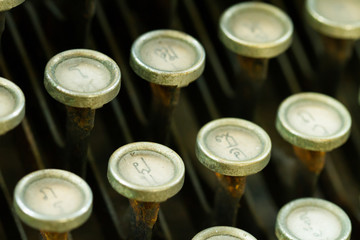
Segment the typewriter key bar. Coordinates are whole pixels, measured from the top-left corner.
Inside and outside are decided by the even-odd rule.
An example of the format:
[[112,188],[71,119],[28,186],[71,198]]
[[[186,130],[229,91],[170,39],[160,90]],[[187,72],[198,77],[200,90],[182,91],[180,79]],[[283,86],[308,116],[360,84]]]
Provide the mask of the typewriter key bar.
[[220,39],[227,48],[238,55],[238,59],[241,67],[241,79],[239,79],[238,95],[244,96],[247,106],[239,106],[245,109],[243,114],[249,118],[252,118],[256,98],[267,75],[268,64],[268,60],[281,54],[290,46],[292,41],[293,27],[291,19],[281,10],[276,7],[269,4],[257,2],[244,2],[232,6],[224,12],[220,19],[220,24],[219,35]]
[[243,230],[237,228],[225,226],[216,226],[204,230],[200,232],[191,239],[194,240],[255,240],[257,239],[250,234]]
[[62,170],[54,169],[47,169],[33,172],[27,175],[20,180],[16,186],[14,192],[14,208],[20,219],[28,225],[39,230],[44,240],[68,240],[68,232],[82,225],[89,217],[92,211],[92,204],[93,200],[92,191],[85,181],[73,173]]
[[195,150],[197,158],[202,164],[215,173],[219,184],[215,198],[215,219],[216,225],[227,225],[231,226],[235,225],[239,202],[245,190],[246,176],[254,174],[262,170],[268,163],[270,159],[271,145],[271,140],[265,131],[254,123],[245,120],[233,118],[224,118],[209,122],[201,128],[198,134]]
[[350,59],[353,49],[355,41],[360,38],[360,5],[359,1],[349,0],[338,1],[334,0],[306,0],[306,20],[311,27],[320,34],[324,49],[324,58],[321,62],[322,65],[320,71],[320,84],[324,92],[331,95],[335,94],[340,74],[346,62]]
[[131,239],[151,239],[152,233],[152,229],[157,220],[160,203],[165,201],[179,192],[183,185],[184,181],[185,168],[182,160],[179,155],[169,148],[160,144],[149,142],[134,142],[121,147],[114,152],[110,158],[108,166],[108,179],[112,187],[120,194],[129,199],[132,210],[132,234]]
[[350,219],[342,209],[336,205],[328,201],[314,198],[302,198],[290,202],[281,208],[278,214],[275,229],[276,235],[279,240],[292,240],[296,239],[305,240],[329,239],[338,240],[349,240],[350,238],[352,228]]
[[87,157],[88,143],[91,131],[93,129],[95,117],[95,109],[101,108],[105,104],[109,102],[116,97],[120,89],[120,79],[121,75],[120,70],[116,63],[106,55],[96,51],[84,49],[75,49],[62,52],[54,56],[48,63],[45,70],[44,84],[46,89],[51,96],[58,101],[66,105],[67,115],[66,132],[67,136],[66,150],[67,168],[81,176],[85,176]]
[[0,78],[0,135],[2,135],[14,128],[23,120],[25,113],[25,98],[23,93],[21,89],[16,85],[10,81],[4,78]]
[[167,140],[171,115],[174,108],[177,104],[180,96],[180,88],[187,86],[201,75],[205,66],[205,52],[202,46],[196,39],[185,33],[173,30],[156,30],[141,35],[133,44],[131,49],[130,64],[135,73],[143,79],[150,82],[153,98],[151,122],[152,130],[152,141],[156,141],[164,144]]
[[[350,134],[351,122],[351,117],[345,106],[335,99],[331,97],[318,93],[299,93],[289,97],[282,102],[278,110],[276,122],[276,127],[281,136],[287,141],[293,145],[294,152],[297,157],[302,162],[309,172],[313,173],[314,179],[310,185],[304,186],[304,195],[312,195],[315,189],[315,185],[318,176],[321,172],[325,163],[325,153],[339,147],[346,142]],[[299,189],[307,179],[300,179]]]

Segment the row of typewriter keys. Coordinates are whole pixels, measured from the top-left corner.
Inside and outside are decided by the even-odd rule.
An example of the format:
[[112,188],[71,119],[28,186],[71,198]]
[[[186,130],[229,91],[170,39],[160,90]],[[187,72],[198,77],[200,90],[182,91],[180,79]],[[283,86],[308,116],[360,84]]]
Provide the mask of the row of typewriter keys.
[[[44,239],[67,239],[67,232],[81,225],[90,216],[92,207],[92,194],[88,185],[71,171],[84,178],[87,159],[88,140],[94,123],[95,111],[116,97],[120,89],[120,69],[113,60],[101,53],[92,50],[76,49],[63,52],[53,57],[46,66],[44,82],[46,90],[56,100],[66,105],[67,113],[67,132],[66,161],[64,168],[70,171],[50,169],[37,171],[26,176],[18,182],[14,195],[14,205],[16,211],[24,222],[40,230]],[[163,144],[148,142],[137,142],[120,147],[110,158],[108,168],[108,178],[111,185],[117,192],[129,199],[132,210],[132,239],[151,239],[152,228],[156,221],[160,204],[180,191],[184,181],[185,168],[180,156],[166,146],[172,110],[176,105],[180,92],[179,88],[186,86],[199,77],[204,69],[205,53],[201,45],[189,35],[174,30],[159,30],[147,33],[138,38],[132,47],[130,63],[134,71],[141,77],[150,82],[154,97],[153,140]],[[271,139],[262,128],[247,120],[236,118],[223,118],[209,122],[199,131],[195,151],[200,162],[215,174],[219,184],[215,199],[214,225],[235,225],[238,203],[245,189],[246,176],[254,174],[262,170],[270,160]],[[305,186],[304,196],[312,195],[317,178],[325,163],[325,152],[341,146],[348,138],[351,125],[351,116],[343,105],[331,97],[317,93],[300,93],[285,99],[278,109],[276,127],[283,138],[293,145],[295,154],[315,177],[315,181],[309,186]],[[268,59],[277,56],[289,47],[293,30],[291,20],[280,10],[268,4],[251,2],[234,5],[223,14],[220,24],[220,38],[227,47],[238,54],[240,65],[244,73],[243,84],[251,86],[252,92],[249,97],[254,97],[265,79]],[[351,224],[346,214],[334,204],[320,199],[304,198],[289,203],[279,211],[276,232],[279,239],[316,239],[320,238],[339,239],[350,239]],[[11,82],[2,78],[0,82],[0,134],[5,134],[20,123],[25,113],[25,101],[21,90]],[[321,33],[332,38],[342,37],[359,38],[355,30],[351,33],[320,21],[319,15],[323,14],[328,17],[330,9],[323,10],[323,1],[307,1],[308,21]],[[231,236],[236,239],[254,239],[251,235],[239,229],[222,227],[208,229],[196,235],[193,239],[206,239],[224,236]],[[252,111],[243,113],[249,120],[253,117]],[[254,104],[257,99],[247,99]]]

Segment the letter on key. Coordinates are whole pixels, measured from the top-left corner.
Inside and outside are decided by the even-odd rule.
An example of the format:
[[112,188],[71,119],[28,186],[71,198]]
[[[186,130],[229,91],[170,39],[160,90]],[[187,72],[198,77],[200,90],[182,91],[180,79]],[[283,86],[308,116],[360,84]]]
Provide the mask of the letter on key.
[[182,159],[174,151],[167,147],[156,143],[146,142],[134,142],[121,147],[114,152],[110,158],[108,168],[108,178],[111,185],[118,193],[128,198],[133,209],[132,221],[134,221],[135,229],[132,229],[133,239],[151,239],[152,229],[157,219],[160,203],[175,195],[182,188],[184,181],[185,168]]
[[68,232],[84,223],[89,217],[91,213],[93,196],[90,188],[85,181],[73,173],[62,170],[52,169],[45,169],[36,171],[27,175],[20,180],[16,186],[14,193],[14,205],[16,213],[19,215],[20,219],[30,226],[41,231],[41,235],[47,240],[60,239],[67,239]]

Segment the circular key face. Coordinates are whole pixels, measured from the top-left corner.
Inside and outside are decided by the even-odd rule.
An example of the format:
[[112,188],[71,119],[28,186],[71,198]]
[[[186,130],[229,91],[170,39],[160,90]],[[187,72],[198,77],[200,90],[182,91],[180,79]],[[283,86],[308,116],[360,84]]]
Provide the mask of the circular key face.
[[303,198],[291,202],[282,207],[277,216],[276,229],[276,234],[279,240],[295,240],[299,239],[316,240],[330,239],[333,240],[346,240],[350,239],[351,231],[351,223],[349,218],[344,211],[334,204],[324,200],[312,198]]
[[356,0],[343,0],[339,1],[335,0],[307,0],[306,5],[306,16],[309,24],[317,31],[325,35],[336,38],[345,39],[356,39],[360,38],[360,2]]
[[130,199],[147,202],[162,202],[173,196],[181,189],[184,182],[184,175],[185,169],[182,159],[172,150],[165,146],[159,144],[148,142],[136,142],[121,147],[114,152],[110,158],[108,168],[108,178],[111,185],[117,192]]
[[0,12],[8,11],[9,10],[19,5],[25,1],[26,0],[2,0],[0,6]]
[[95,109],[101,107],[116,97],[120,89],[120,69],[114,61],[102,53],[91,50],[83,49],[76,49],[63,52],[56,55],[48,62],[45,71],[45,77],[44,81],[45,87],[51,96],[58,101],[66,105],[74,107]]
[[233,118],[224,118],[209,122],[200,129],[197,137],[196,150],[196,154],[200,162],[212,171],[220,173],[224,175],[233,176],[247,176],[261,171],[269,162],[271,149],[271,140],[265,131],[255,124],[245,120]]
[[212,227],[204,230],[200,232],[191,239],[194,240],[255,240],[257,239],[250,234],[243,230],[236,228],[232,227],[220,226],[215,226],[217,227]]
[[134,43],[131,50],[130,64],[134,71],[142,78],[150,82],[161,85],[183,87],[195,80],[202,74],[205,64],[205,51],[199,42],[192,37],[184,33],[172,30],[156,30],[144,34],[137,39]]
[[4,134],[10,130],[14,128],[21,122],[24,117],[25,113],[25,98],[23,93],[19,87],[10,81],[4,78],[0,78],[0,135]]
[[277,56],[286,50],[291,45],[293,30],[293,26],[289,17],[279,9],[269,4],[257,2],[243,2],[235,5],[226,10],[220,18],[220,29],[219,36],[224,45],[231,50],[240,55],[255,58],[269,58]]
[[347,140],[350,133],[351,123],[351,118],[349,113],[343,105],[335,99],[325,95],[317,93],[299,93],[289,97],[282,102],[278,110],[276,125],[278,131],[282,137],[293,145],[306,149],[316,151],[329,151],[342,145]]
[[37,229],[54,232],[66,232],[79,226],[85,222],[90,216],[92,209],[92,194],[91,190],[85,181],[73,173],[62,170],[52,169],[41,170],[31,173],[20,180],[15,188],[14,197],[14,203],[15,209],[20,218],[27,224]]

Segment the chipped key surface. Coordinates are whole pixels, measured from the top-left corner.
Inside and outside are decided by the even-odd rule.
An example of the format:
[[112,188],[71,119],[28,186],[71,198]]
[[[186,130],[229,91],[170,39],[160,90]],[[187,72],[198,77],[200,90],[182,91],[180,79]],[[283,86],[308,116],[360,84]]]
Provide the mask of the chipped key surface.
[[351,223],[346,213],[333,203],[324,200],[312,198],[306,198],[293,201],[284,206],[280,211],[277,218],[276,229],[276,234],[280,240],[287,239],[296,239],[319,240],[329,239],[334,240],[345,240],[350,238],[351,228]]
[[12,82],[4,78],[0,78],[0,135],[4,134],[14,128],[23,120],[25,113],[25,98],[23,93],[19,87]]
[[50,59],[45,69],[44,85],[49,94],[58,101],[68,106],[83,108],[88,108],[95,109],[101,107],[116,97],[120,89],[121,81],[120,83],[121,74],[118,65],[109,57],[99,52],[86,49],[74,49],[59,53]]
[[220,38],[226,47],[235,52],[243,56],[258,58],[269,58],[274,57],[286,50],[290,46],[293,30],[293,26],[289,17],[279,9],[269,4],[257,2],[243,2],[235,5],[226,10],[223,14],[220,20]]
[[252,236],[252,235],[245,231],[234,227],[220,226],[214,226],[216,227],[212,227],[205,229],[197,234],[191,239],[194,240],[256,240],[256,238]]
[[162,202],[176,194],[182,187],[184,180],[184,165],[181,158],[172,150],[165,146],[156,143],[146,142],[136,142],[121,147],[113,153],[109,160],[108,171],[108,178],[110,183],[116,191],[128,198],[148,202]]
[[26,223],[34,228],[56,232],[68,231],[82,224],[90,216],[92,205],[92,194],[88,185],[79,177],[72,173],[63,170],[49,169],[34,172],[21,179],[17,185],[15,191],[15,208],[21,219]]
[[357,0],[340,0],[342,1],[334,0],[308,0],[306,4],[307,19],[312,27],[321,33],[332,37],[344,39],[356,39],[360,37],[360,2]]
[[211,170],[225,175],[234,176],[245,176],[253,174],[263,169],[267,164],[270,158],[271,144],[270,138],[264,130],[255,124],[245,120],[232,118],[223,118],[210,122],[201,128],[198,134],[196,148],[196,153],[199,161]]
[[182,32],[171,30],[155,30],[142,35],[133,43],[131,51],[130,64],[135,73],[145,80],[159,85],[170,86],[183,87],[195,80],[202,74],[205,64],[205,52],[201,44],[194,38]]
[[306,149],[320,151],[328,151],[343,144],[347,139],[350,132],[351,122],[351,118],[349,113],[345,107],[339,102],[337,100],[325,95],[317,93],[299,93],[301,94],[296,94],[284,100],[280,106],[278,112],[276,125],[279,132],[287,141],[296,146]]

